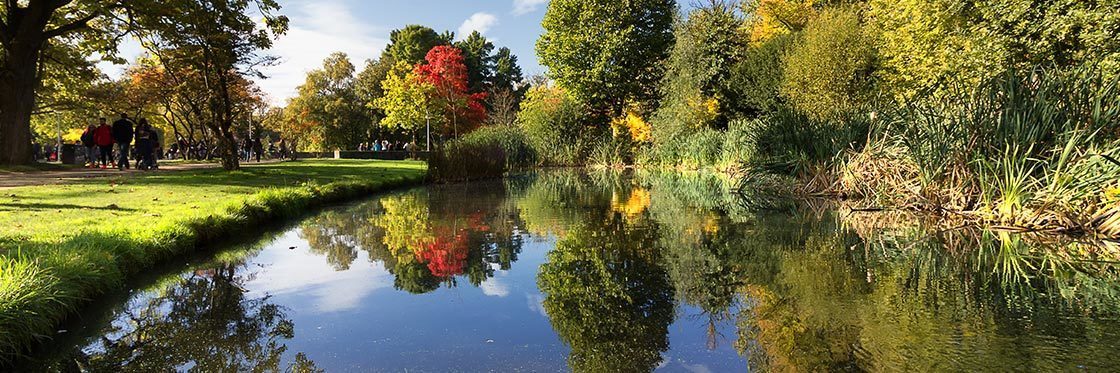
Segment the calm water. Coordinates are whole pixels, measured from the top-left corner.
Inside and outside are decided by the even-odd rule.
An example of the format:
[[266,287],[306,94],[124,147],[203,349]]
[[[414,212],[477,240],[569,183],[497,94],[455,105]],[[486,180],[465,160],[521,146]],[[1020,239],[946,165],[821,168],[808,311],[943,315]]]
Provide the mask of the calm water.
[[1120,271],[1103,257],[1118,248],[1075,245],[1056,252],[1045,238],[967,231],[940,231],[900,215],[838,213],[809,206],[786,206],[758,196],[725,194],[714,181],[698,177],[661,177],[552,172],[502,181],[412,189],[325,211],[263,241],[188,264],[185,270],[158,277],[103,307],[94,307],[33,364],[48,370],[137,371],[167,370],[222,371],[679,371],[683,372],[776,371],[1116,371],[1120,367]]

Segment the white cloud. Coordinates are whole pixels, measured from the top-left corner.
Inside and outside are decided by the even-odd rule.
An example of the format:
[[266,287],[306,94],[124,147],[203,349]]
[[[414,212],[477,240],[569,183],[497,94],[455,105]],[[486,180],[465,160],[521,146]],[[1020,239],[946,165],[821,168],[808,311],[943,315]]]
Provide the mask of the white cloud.
[[541,6],[547,3],[549,0],[513,0],[513,14],[518,16],[534,12]]
[[465,38],[474,31],[477,31],[482,34],[486,34],[490,29],[498,23],[498,19],[495,15],[482,12],[474,14],[462,23],[458,30],[457,36],[461,39]]
[[363,69],[365,60],[376,57],[388,43],[387,30],[370,26],[368,22],[356,19],[353,11],[339,0],[305,2],[293,7],[287,13],[291,19],[290,29],[276,41],[273,48],[265,53],[281,58],[279,64],[261,70],[270,78],[256,81],[268,95],[274,105],[283,106],[288,98],[295,96],[298,86],[302,84],[307,72],[321,66],[323,60],[334,52],[345,52],[358,70]]
[[488,296],[505,297],[509,295],[509,291],[508,286],[496,278],[488,278],[481,283],[480,287],[484,294]]

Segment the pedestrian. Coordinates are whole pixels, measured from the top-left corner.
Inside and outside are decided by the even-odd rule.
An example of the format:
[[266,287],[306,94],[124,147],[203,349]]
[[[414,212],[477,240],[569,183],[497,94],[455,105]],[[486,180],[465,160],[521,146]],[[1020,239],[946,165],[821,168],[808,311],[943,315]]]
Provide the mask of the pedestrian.
[[151,139],[151,127],[146,119],[140,118],[135,130],[135,145],[137,156],[137,168],[140,170],[146,170],[150,169],[150,156],[154,149]]
[[97,128],[92,124],[89,124],[81,136],[80,142],[86,149],[85,155],[86,157],[85,167],[91,168],[96,166],[96,143],[94,137]]
[[380,140],[375,140],[374,143],[374,151],[379,152],[383,150],[382,144]]
[[103,169],[108,167],[112,160],[112,148],[114,143],[112,131],[111,127],[106,123],[106,118],[100,118],[99,124],[94,133],[94,141],[99,150],[99,159],[100,167]]
[[114,141],[117,145],[118,157],[117,168],[122,171],[126,169],[130,168],[129,161],[130,147],[135,133],[133,120],[129,119],[127,114],[122,112],[119,119],[112,124],[112,136]]
[[261,163],[261,153],[263,153],[263,146],[259,132],[252,140],[252,151],[255,157],[257,163]]

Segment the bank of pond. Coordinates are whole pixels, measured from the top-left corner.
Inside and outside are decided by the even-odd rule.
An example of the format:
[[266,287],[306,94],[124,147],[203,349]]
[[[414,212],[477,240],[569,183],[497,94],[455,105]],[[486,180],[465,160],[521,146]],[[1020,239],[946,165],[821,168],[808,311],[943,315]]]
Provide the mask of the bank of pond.
[[832,370],[1051,371],[1120,369],[1120,280],[1118,243],[1078,241],[1063,236],[1022,234],[943,225],[909,213],[853,211],[830,203],[797,202],[760,193],[728,193],[733,188],[716,177],[551,169],[499,180],[418,187],[332,208],[249,243],[218,251],[209,257],[184,259],[166,272],[135,284],[130,292],[110,294],[69,322],[50,342],[19,363],[22,371],[141,371],[152,370],[243,371],[254,370],[521,371],[813,371]]

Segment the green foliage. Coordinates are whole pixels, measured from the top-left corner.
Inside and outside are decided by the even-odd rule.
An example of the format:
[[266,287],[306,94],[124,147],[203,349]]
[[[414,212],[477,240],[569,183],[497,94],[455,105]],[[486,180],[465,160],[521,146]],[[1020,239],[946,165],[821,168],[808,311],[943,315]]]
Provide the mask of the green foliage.
[[674,0],[601,1],[591,0],[558,0],[550,2],[542,24],[544,32],[537,41],[537,52],[542,65],[548,67],[550,76],[576,100],[586,105],[591,114],[604,122],[618,116],[629,103],[650,106],[656,99],[655,87],[662,77],[662,62],[667,56],[673,42],[671,30],[676,4]]
[[421,81],[407,62],[398,61],[382,82],[383,96],[375,100],[375,105],[385,112],[386,116],[380,122],[383,127],[398,129],[413,133],[424,129],[428,121],[435,118],[439,118],[442,113],[432,101],[430,92],[434,89],[431,85]]
[[458,139],[448,142],[432,155],[429,165],[431,178],[439,182],[464,181],[502,177],[507,171],[527,169],[538,164],[537,150],[531,145],[524,129],[518,126],[485,126]]
[[[322,68],[314,70],[308,73],[304,84],[298,88],[298,95],[290,100],[289,109],[301,113],[301,119],[312,123],[306,129],[305,133],[290,133],[285,135],[293,137],[298,136],[310,139],[311,147],[318,150],[337,149],[354,149],[360,143],[367,140],[374,128],[368,110],[359,98],[356,87],[355,68],[345,53],[338,52],[325,59]],[[369,96],[377,92],[367,92]]]
[[741,61],[735,64],[732,70],[729,83],[732,100],[727,104],[735,116],[747,118],[753,118],[774,113],[785,103],[779,92],[784,78],[784,66],[782,59],[797,39],[790,35],[786,34],[771,38],[758,45],[747,48]]
[[806,27],[799,40],[785,57],[785,76],[781,89],[782,94],[794,107],[816,119],[823,119],[839,116],[854,110],[863,102],[867,100],[873,87],[870,79],[874,71],[876,60],[873,39],[865,31],[861,23],[859,11],[855,8],[831,8],[825,10]]
[[508,157],[503,143],[499,137],[483,135],[470,138],[466,137],[449,141],[441,145],[439,149],[432,153],[428,162],[430,179],[440,182],[452,182],[491,179],[502,177],[509,170]]
[[108,291],[121,288],[125,280],[171,257],[188,253],[205,244],[244,233],[245,229],[304,213],[307,209],[393,187],[420,182],[423,177],[423,164],[409,162],[322,161],[318,162],[294,162],[251,168],[235,172],[210,169],[144,176],[78,181],[64,185],[19,187],[5,190],[10,201],[0,205],[0,352],[0,361],[22,351],[41,336],[54,334],[58,323],[84,302]]
[[485,92],[489,90],[489,85],[493,78],[495,60],[495,56],[491,55],[494,49],[494,45],[481,34],[477,31],[473,31],[466,39],[454,43],[454,46],[462,51],[467,72],[467,77],[470,92]]
[[[733,67],[741,59],[742,51],[747,48],[747,38],[742,32],[742,22],[729,3],[714,2],[709,5],[691,11],[685,21],[676,23],[674,33],[676,42],[667,61],[667,70],[660,86],[662,101],[651,122],[654,150],[662,158],[687,158],[695,156],[704,159],[710,158],[706,144],[697,144],[693,140],[704,142],[708,136],[699,133],[712,128],[726,128],[729,120],[729,108],[738,105],[729,85]],[[718,154],[718,147],[713,151]]]
[[410,65],[414,65],[423,62],[427,53],[434,47],[441,45],[450,45],[454,38],[451,33],[438,34],[435,30],[425,26],[417,25],[409,25],[401,29],[393,30],[390,34],[390,42],[382,54],[383,59],[387,57],[398,62],[404,62]]
[[518,115],[518,121],[539,157],[540,162],[547,165],[575,165],[584,164],[589,151],[596,142],[601,131],[585,125],[582,120],[585,114],[584,106],[558,88],[542,86],[531,89],[522,105],[522,110]]

